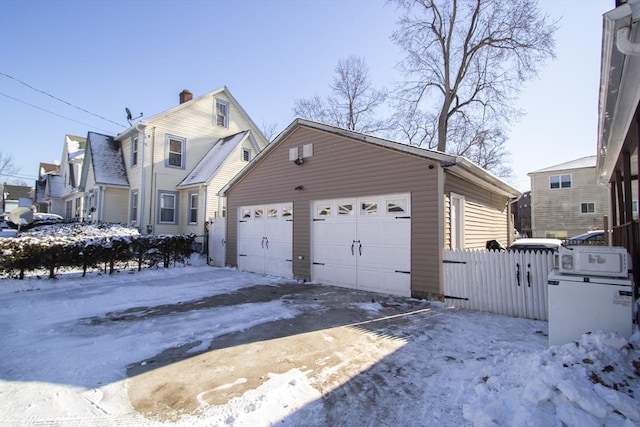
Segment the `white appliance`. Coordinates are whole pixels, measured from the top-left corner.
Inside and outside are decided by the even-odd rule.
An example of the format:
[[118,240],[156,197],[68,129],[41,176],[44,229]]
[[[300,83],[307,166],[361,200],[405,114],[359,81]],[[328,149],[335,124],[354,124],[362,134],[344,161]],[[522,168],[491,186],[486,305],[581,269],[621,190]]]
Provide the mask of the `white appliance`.
[[[553,269],[548,275],[548,336],[550,345],[562,345],[579,339],[584,333],[597,331],[614,332],[627,339],[632,335],[633,310],[633,282],[628,270],[620,271],[628,268],[628,256],[625,248],[609,248],[581,247],[576,246],[568,250],[559,251],[557,268]],[[563,255],[571,255],[563,259]]]

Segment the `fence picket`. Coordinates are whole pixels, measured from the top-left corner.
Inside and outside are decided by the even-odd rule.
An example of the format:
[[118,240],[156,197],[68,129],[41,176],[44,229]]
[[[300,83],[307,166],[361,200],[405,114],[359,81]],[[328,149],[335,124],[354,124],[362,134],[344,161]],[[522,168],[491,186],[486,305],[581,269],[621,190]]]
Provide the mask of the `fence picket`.
[[[445,298],[449,304],[461,308],[540,320],[547,320],[547,278],[553,264],[553,254],[548,252],[506,252],[456,249],[458,250],[444,250],[444,261],[453,261],[444,263],[444,295],[457,298]],[[519,271],[520,286],[517,277]]]

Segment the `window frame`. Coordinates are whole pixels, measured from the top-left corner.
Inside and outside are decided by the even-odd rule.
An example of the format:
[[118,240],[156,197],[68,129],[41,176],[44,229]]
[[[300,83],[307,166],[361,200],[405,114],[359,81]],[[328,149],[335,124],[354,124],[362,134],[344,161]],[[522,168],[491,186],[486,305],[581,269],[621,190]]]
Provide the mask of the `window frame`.
[[[165,167],[173,168],[178,169],[185,169],[186,161],[186,138],[176,136],[167,134],[165,140]],[[181,161],[179,166],[170,164],[170,155],[177,152],[171,152],[171,141],[177,141],[181,143],[181,148],[180,157]]]
[[[214,114],[213,121],[215,126],[225,128],[229,128],[230,104],[229,102],[218,98],[214,98]],[[224,119],[224,124],[218,124],[218,105],[224,106],[226,110],[224,115],[222,116]]]
[[130,194],[130,204],[129,215],[130,223],[137,225],[138,221],[139,207],[139,190],[132,190]]
[[134,167],[138,165],[139,142],[138,136],[132,136],[131,139],[131,166]]
[[[156,221],[157,224],[167,225],[178,224],[179,205],[179,201],[178,192],[165,190],[158,190],[157,202]],[[162,221],[162,209],[169,209],[162,206],[163,202],[163,196],[172,196],[174,201],[173,212],[173,221]]]
[[[596,212],[596,206],[595,202],[581,202],[580,207],[580,213],[583,214],[595,214]],[[590,208],[592,205],[592,210],[589,210],[589,206]]]
[[451,192],[449,195],[449,226],[450,230],[449,241],[449,245],[451,249],[465,249],[466,245],[465,226],[465,211],[466,199],[463,195]]
[[[198,215],[199,193],[196,191],[188,193],[188,222],[190,225],[194,225],[198,224]],[[195,213],[195,222],[193,219]],[[194,204],[194,196],[195,198],[195,207]]]
[[[555,190],[568,189],[572,188],[572,174],[558,174],[549,176],[549,190]],[[554,187],[554,178],[557,178],[557,187]],[[562,179],[568,176],[568,181]],[[564,185],[567,181],[569,185]]]

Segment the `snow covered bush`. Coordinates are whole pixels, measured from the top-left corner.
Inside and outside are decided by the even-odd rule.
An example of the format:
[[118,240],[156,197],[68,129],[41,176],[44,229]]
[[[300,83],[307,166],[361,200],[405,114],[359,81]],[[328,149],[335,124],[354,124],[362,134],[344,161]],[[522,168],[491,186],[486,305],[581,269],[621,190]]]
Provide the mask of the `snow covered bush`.
[[3,276],[23,279],[26,271],[48,271],[49,277],[54,279],[57,269],[62,267],[82,269],[84,276],[89,268],[98,268],[102,266],[111,274],[116,269],[116,265],[126,264],[135,260],[139,271],[143,266],[156,266],[161,263],[166,269],[172,262],[183,262],[192,254],[194,235],[140,235],[137,229],[111,224],[102,224],[60,223],[60,224],[37,227],[22,233],[16,238],[0,239],[0,271]]

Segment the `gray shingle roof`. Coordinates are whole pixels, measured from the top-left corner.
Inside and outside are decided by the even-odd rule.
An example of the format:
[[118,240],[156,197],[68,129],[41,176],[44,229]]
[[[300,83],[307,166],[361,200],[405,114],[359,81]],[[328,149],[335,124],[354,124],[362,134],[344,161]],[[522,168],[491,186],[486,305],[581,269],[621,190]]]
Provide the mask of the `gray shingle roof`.
[[587,168],[596,166],[596,155],[592,156],[589,156],[570,161],[552,166],[529,173],[530,174],[558,171],[574,169]]
[[120,143],[110,136],[89,131],[87,145],[87,154],[91,156],[91,161],[96,184],[120,186],[129,186],[123,154],[120,148]]

